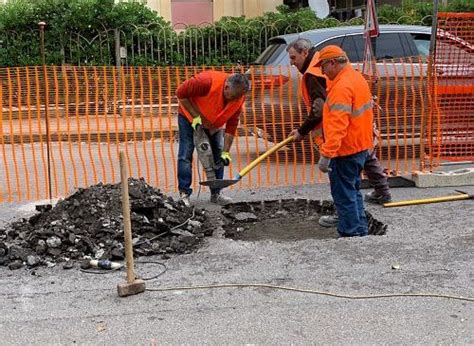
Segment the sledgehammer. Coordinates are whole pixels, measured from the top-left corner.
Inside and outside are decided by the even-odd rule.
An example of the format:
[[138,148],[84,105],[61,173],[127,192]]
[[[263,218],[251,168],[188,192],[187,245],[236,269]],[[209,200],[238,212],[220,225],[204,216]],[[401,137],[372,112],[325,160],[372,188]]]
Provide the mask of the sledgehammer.
[[121,186],[124,230],[125,251],[126,261],[127,282],[118,284],[117,288],[118,294],[121,297],[137,294],[145,291],[145,281],[135,278],[132,239],[131,230],[130,211],[128,185],[128,174],[127,167],[125,163],[125,156],[123,151],[120,151]]

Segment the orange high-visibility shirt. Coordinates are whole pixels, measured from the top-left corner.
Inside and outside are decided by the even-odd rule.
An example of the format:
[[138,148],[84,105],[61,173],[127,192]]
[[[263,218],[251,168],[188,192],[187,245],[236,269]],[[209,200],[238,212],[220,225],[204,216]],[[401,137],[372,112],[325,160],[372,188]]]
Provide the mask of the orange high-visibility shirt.
[[372,109],[373,105],[372,96],[368,85],[361,73],[353,69],[351,65],[346,65],[328,87],[328,95],[324,106],[323,115],[323,121],[324,141],[320,148],[321,154],[329,158],[351,155],[366,150],[373,148],[373,113]]
[[[239,116],[246,96],[230,102],[225,101],[223,92],[226,79],[230,74],[217,71],[207,71],[199,73],[195,78],[205,80],[210,78],[211,80],[209,91],[204,95],[186,95],[180,98],[189,98],[196,107],[201,115],[204,127],[208,129],[217,129],[226,125],[226,133],[235,135],[239,120]],[[193,117],[184,107],[180,106],[180,111],[191,123]],[[187,86],[185,81],[177,90],[178,97],[182,96],[185,94],[181,87]]]

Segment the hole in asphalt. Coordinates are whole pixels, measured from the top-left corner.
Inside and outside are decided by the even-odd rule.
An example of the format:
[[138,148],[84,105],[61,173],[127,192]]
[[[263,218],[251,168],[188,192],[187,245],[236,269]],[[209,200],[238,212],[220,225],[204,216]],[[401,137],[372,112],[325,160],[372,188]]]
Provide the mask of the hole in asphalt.
[[[251,241],[270,240],[286,241],[310,239],[337,239],[337,232],[335,227],[331,228],[322,227],[318,223],[319,218],[324,215],[334,215],[335,209],[332,201],[325,201],[302,199],[286,199],[282,200],[275,200],[251,202],[242,202],[230,204],[223,208],[225,237],[237,240]],[[369,235],[384,235],[388,226],[373,218],[370,213],[366,212],[369,228]]]

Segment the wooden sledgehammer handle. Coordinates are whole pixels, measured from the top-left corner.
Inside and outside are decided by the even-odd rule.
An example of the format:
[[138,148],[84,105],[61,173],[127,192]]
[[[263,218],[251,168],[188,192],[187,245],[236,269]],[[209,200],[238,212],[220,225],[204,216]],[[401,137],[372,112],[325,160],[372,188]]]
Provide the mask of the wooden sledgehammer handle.
[[124,231],[125,249],[126,263],[127,277],[127,282],[132,283],[135,281],[134,264],[132,240],[130,214],[129,193],[128,190],[128,172],[127,167],[125,161],[125,156],[123,151],[120,151],[120,156],[119,154],[120,161],[122,202],[123,216]]

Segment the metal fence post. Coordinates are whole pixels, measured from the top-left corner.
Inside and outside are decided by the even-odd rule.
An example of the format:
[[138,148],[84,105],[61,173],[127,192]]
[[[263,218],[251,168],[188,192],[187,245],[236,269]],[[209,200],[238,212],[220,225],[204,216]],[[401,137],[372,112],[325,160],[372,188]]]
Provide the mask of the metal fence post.
[[[439,0],[433,0],[433,14],[431,36],[428,63],[427,77],[428,83],[429,107],[429,112],[428,116],[432,118],[433,111],[436,107],[437,100],[436,95],[432,89],[436,80],[435,76],[436,72],[434,68],[434,62],[436,47],[436,38],[437,32],[438,16]],[[433,130],[431,129],[426,129],[427,117],[423,117],[421,123],[420,136],[421,134],[420,147],[420,155],[424,155],[420,159],[420,171],[423,171],[425,167],[425,132]],[[433,136],[431,135],[429,136],[430,142],[430,148],[432,148],[432,140]]]
[[47,164],[48,186],[48,191],[50,202],[51,204],[52,194],[51,171],[50,146],[50,139],[49,116],[49,97],[47,89],[47,70],[45,58],[44,33],[44,29],[47,24],[43,21],[38,23],[40,31],[40,44],[41,56],[43,68],[43,90],[45,113],[46,130],[47,156]]
[[114,35],[115,49],[115,53],[116,67],[119,68],[121,67],[120,45],[120,32],[118,29],[114,29]]
[[116,68],[117,74],[118,90],[117,105],[115,105],[116,109],[118,110],[120,115],[122,115],[121,109],[122,109],[121,105],[123,104],[122,95],[122,89],[121,70],[122,66],[121,61],[121,55],[120,51],[121,47],[120,37],[120,33],[119,29],[114,29],[115,54]]

